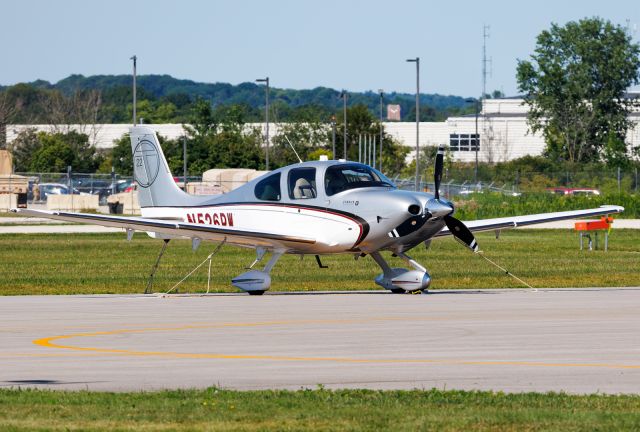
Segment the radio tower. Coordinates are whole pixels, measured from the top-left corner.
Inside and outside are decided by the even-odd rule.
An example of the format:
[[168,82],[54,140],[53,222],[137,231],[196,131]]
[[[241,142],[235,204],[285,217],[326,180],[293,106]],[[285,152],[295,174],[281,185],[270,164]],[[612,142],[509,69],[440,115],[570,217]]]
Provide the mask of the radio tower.
[[[489,35],[490,26],[486,25],[483,25],[483,35],[482,58],[482,93],[479,101],[480,107],[476,107],[475,137],[476,141],[475,148],[475,160],[474,181],[477,185],[478,179],[478,170],[479,158],[478,154],[480,146],[486,146],[486,116],[484,108],[484,100],[486,96],[487,68],[487,64],[491,63],[491,59],[487,59],[486,50],[486,46]],[[482,135],[479,135],[478,130],[478,118],[480,109],[482,113]]]
[[487,38],[488,40],[489,36],[490,25],[483,25],[483,46],[482,50],[483,54],[482,59],[482,91],[481,100],[484,100],[486,93],[486,84],[488,71],[487,70],[487,65],[492,63],[492,59],[487,59],[486,50]]

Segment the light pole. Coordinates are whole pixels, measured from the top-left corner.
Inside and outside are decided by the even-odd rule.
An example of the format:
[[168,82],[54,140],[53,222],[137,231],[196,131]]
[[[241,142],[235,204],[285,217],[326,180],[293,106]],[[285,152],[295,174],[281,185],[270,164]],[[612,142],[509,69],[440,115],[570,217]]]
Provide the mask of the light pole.
[[379,169],[381,173],[382,171],[382,159],[383,137],[383,103],[384,93],[383,89],[379,89],[380,101],[380,129],[379,134],[380,132],[379,151]]
[[184,177],[183,180],[184,186],[184,191],[187,192],[187,145],[186,136],[183,135],[182,139],[183,143],[183,173]]
[[134,61],[133,62],[133,125],[135,126],[137,123],[137,116],[136,109],[137,101],[137,97],[136,90],[137,92],[136,83],[136,73],[137,61],[137,57],[138,56],[134,55],[129,59]]
[[475,103],[475,158],[474,179],[474,183],[478,184],[477,183],[478,179],[478,153],[480,142],[480,138],[478,132],[478,127],[479,107],[480,99],[470,99],[465,99],[465,102],[470,103]]
[[347,104],[347,93],[344,89],[341,94],[341,98],[343,99],[343,156],[346,161],[347,159]]
[[420,113],[419,96],[420,92],[419,85],[419,72],[420,58],[416,57],[415,59],[406,59],[407,62],[416,62],[416,162],[415,185],[415,190],[418,191],[419,189],[419,131]]
[[269,81],[269,77],[262,79],[256,79],[256,82],[264,82],[266,85],[266,97],[265,95],[266,100],[265,111],[266,133],[265,137],[266,145],[266,170],[269,171],[269,94],[270,90]]
[[335,115],[332,115],[331,119],[332,129],[332,159],[335,160],[336,158],[336,120]]

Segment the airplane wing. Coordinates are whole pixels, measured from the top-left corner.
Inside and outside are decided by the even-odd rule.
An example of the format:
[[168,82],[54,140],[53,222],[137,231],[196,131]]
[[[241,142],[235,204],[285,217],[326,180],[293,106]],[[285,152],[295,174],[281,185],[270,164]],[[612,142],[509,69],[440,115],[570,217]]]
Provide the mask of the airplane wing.
[[[464,221],[464,224],[468,227],[470,231],[475,232],[514,228],[562,220],[601,216],[620,213],[625,209],[620,206],[613,206],[609,205],[593,209],[580,210],[557,212],[507,217],[477,220],[473,221]],[[450,235],[448,228],[445,228],[436,235],[436,237]]]
[[254,247],[260,246],[286,249],[288,245],[317,243],[315,239],[278,234],[239,230],[194,224],[175,220],[152,219],[137,217],[129,217],[55,211],[45,211],[25,209],[13,209],[12,211],[21,215],[33,217],[41,217],[69,222],[86,223],[119,228],[129,231],[144,231],[159,234],[167,238],[180,237],[204,240],[221,241],[226,238],[227,243],[242,246]]

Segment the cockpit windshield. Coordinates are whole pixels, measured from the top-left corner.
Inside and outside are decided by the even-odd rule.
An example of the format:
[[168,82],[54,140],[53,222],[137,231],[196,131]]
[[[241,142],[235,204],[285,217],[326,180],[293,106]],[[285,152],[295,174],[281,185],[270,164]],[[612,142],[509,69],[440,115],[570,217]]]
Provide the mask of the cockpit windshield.
[[395,188],[393,182],[387,178],[380,172],[365,165],[357,164],[339,164],[327,168],[324,182],[326,194],[330,196],[349,189],[372,187],[388,187]]

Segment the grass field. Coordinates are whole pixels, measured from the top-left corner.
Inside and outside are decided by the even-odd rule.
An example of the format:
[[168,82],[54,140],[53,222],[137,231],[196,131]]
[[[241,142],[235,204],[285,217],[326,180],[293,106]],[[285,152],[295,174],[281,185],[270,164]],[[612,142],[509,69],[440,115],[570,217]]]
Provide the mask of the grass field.
[[450,431],[583,431],[638,430],[640,426],[640,396],[575,396],[555,393],[541,394],[512,394],[432,390],[424,391],[315,390],[238,392],[210,388],[206,390],[190,390],[137,393],[64,392],[27,390],[0,390],[0,428],[4,431],[37,430],[169,430],[173,431],[194,430],[234,431],[285,430],[414,431],[419,430]]
[[[0,235],[0,295],[100,293],[140,293],[144,291],[148,274],[162,243],[149,238],[144,233],[137,233],[132,242],[126,242],[124,234],[88,234],[66,235],[54,234],[12,235]],[[640,286],[640,230],[612,230],[609,252],[595,251],[579,251],[577,234],[569,230],[521,230],[503,231],[499,240],[491,233],[482,233],[477,236],[485,255],[535,287]],[[272,290],[346,290],[379,289],[372,280],[381,271],[369,256],[355,261],[352,255],[322,257],[327,269],[319,269],[313,257],[283,256],[272,272]],[[522,287],[519,283],[455,242],[451,237],[434,240],[429,251],[420,246],[411,251],[411,255],[427,267],[433,279],[432,289]],[[205,258],[216,245],[204,242],[197,252],[192,252],[189,241],[175,240],[170,243],[157,275],[154,291],[166,291]],[[212,291],[235,291],[229,279],[241,273],[254,257],[253,251],[226,246],[214,258],[212,269]],[[206,264],[179,288],[184,292],[200,292],[206,289]],[[400,259],[390,258],[394,266],[405,266]]]

